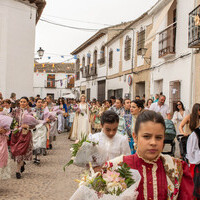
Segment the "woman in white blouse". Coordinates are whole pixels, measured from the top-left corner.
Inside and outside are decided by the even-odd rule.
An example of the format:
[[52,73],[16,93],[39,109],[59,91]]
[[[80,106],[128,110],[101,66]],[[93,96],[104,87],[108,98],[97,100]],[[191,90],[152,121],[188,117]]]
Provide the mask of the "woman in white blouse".
[[200,199],[200,157],[200,105],[199,103],[195,103],[197,104],[194,104],[190,118],[189,126],[192,132],[187,141],[187,159],[189,160],[190,166],[190,170],[193,176],[194,186],[194,193],[193,193],[195,198],[193,199]]
[[174,113],[172,120],[176,127],[176,132],[178,136],[180,134],[179,127],[182,121],[186,116],[190,114],[188,110],[185,109],[183,103],[180,101],[178,101],[176,105],[176,111]]

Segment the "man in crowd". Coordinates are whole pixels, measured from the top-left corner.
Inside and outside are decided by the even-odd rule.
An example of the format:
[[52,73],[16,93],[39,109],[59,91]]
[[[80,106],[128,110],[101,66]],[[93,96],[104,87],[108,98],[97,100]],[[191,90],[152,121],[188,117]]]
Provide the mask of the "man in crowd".
[[135,100],[140,100],[140,96],[138,95],[136,95],[135,98]]
[[159,98],[158,102],[156,102],[152,104],[151,105],[149,110],[152,110],[156,112],[161,114],[162,115],[164,119],[169,119],[169,120],[171,119],[169,106],[166,104],[165,103],[166,98],[165,95],[161,95]]
[[124,110],[125,114],[130,114],[131,100],[129,99],[124,99]]

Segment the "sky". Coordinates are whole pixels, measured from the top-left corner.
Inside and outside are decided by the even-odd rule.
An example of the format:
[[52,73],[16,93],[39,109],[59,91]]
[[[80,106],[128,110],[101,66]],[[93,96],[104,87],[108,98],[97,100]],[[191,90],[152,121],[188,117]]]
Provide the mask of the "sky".
[[[47,4],[42,14],[41,19],[64,25],[82,28],[93,29],[100,29],[110,25],[120,24],[119,23],[133,20],[141,15],[155,4],[158,0],[46,0]],[[84,31],[57,26],[50,24],[40,20],[37,25],[36,30],[35,57],[37,57],[37,50],[41,47],[45,50],[44,57],[38,62],[74,62],[70,53],[97,32],[93,31]]]

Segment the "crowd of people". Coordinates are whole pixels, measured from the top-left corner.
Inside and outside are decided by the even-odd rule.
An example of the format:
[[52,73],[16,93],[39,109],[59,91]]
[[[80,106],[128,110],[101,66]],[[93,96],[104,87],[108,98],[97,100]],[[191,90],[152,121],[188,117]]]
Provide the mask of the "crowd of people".
[[[34,155],[34,163],[40,165],[40,155],[47,155],[47,150],[53,148],[53,143],[56,139],[56,135],[65,131],[69,132],[69,139],[76,142],[85,137],[92,141],[96,142],[107,151],[107,161],[123,155],[123,162],[127,163],[130,167],[139,171],[142,179],[138,189],[139,193],[139,199],[168,199],[196,199],[200,199],[200,172],[200,104],[194,104],[191,114],[180,100],[176,104],[176,111],[171,115],[169,107],[165,102],[166,98],[163,94],[156,94],[154,99],[149,99],[145,102],[145,96],[141,99],[137,95],[134,100],[118,98],[111,96],[109,100],[101,102],[95,99],[91,101],[86,99],[86,95],[81,95],[80,100],[60,98],[55,102],[50,95],[43,99],[38,96],[34,98],[22,97],[16,101],[16,96],[13,92],[10,99],[4,99],[0,93],[0,107],[1,115],[6,115],[12,117],[17,124],[19,129],[18,133],[14,133],[14,130],[6,130],[0,126],[0,178],[7,176],[9,177],[8,163],[9,158],[8,149],[11,156],[17,163],[16,172],[16,178],[20,179],[25,167],[26,161],[30,161]],[[175,158],[162,154],[164,145],[165,133],[166,125],[164,120],[169,120],[173,122],[176,128],[176,134],[187,138],[187,163],[182,160]],[[41,122],[36,125],[22,123],[27,113]],[[94,169],[97,171],[102,167],[99,166]],[[177,144],[178,151],[180,151]]]

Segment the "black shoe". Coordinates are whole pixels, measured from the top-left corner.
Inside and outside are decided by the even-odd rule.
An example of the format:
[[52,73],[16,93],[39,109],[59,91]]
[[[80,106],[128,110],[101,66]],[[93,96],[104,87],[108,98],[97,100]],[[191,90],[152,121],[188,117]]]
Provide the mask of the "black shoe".
[[26,163],[24,161],[24,163],[20,170],[21,172],[21,173],[25,171],[25,167]]
[[16,177],[17,179],[21,179],[21,174],[18,172],[16,172]]
[[36,160],[35,159],[34,164],[39,165],[40,163],[40,161]]

